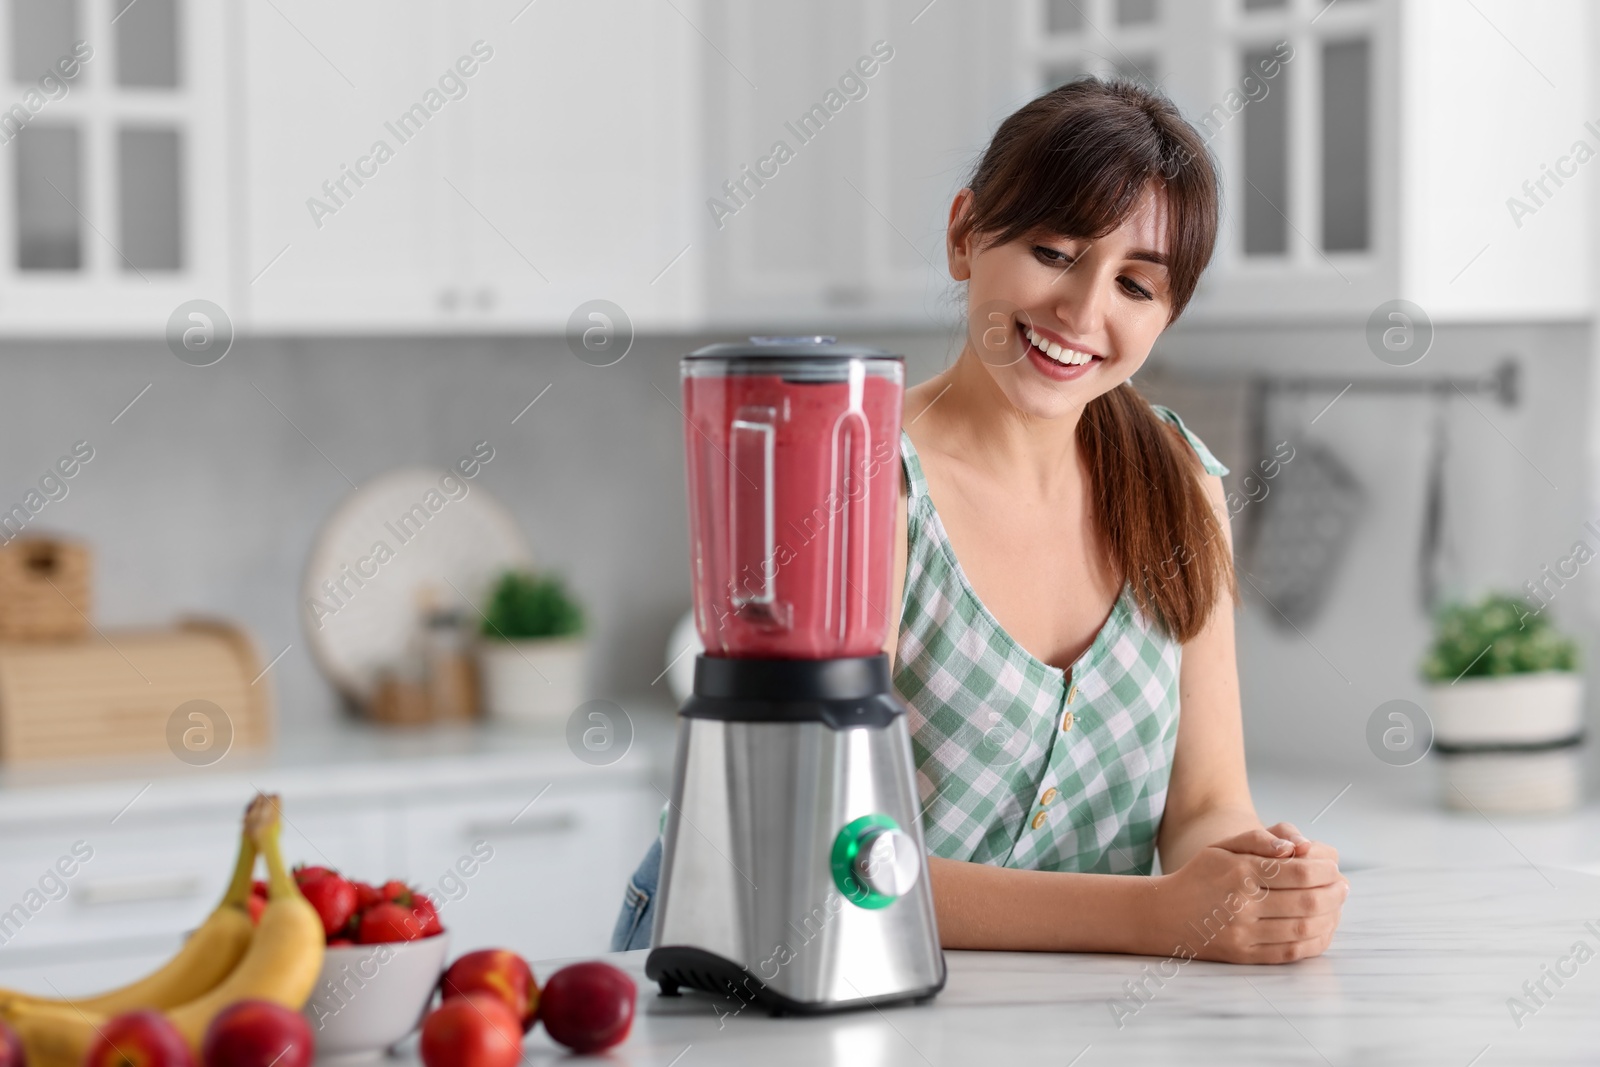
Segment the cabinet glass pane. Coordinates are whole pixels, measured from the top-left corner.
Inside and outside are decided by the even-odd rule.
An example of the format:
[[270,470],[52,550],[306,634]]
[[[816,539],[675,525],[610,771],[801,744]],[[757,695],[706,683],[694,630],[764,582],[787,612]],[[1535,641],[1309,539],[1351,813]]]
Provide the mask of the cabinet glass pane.
[[11,60],[11,79],[18,83],[32,83],[52,67],[60,57],[72,55],[72,43],[79,37],[77,18],[78,0],[10,0]]
[[175,270],[181,268],[182,224],[181,140],[178,130],[167,128],[123,128],[118,131],[118,185],[122,265],[125,270]]
[[1371,182],[1370,175],[1372,127],[1370,111],[1370,42],[1364,39],[1324,43],[1322,54],[1322,244],[1326,251],[1367,251],[1370,247]]
[[80,202],[80,132],[76,127],[31,125],[22,129],[14,143],[15,156],[17,268],[27,271],[81,270],[80,218],[74,206]]
[[[1288,173],[1287,98],[1292,72],[1286,69],[1280,72],[1277,87],[1265,96],[1250,103],[1243,111],[1243,172],[1247,182],[1240,192],[1244,205],[1244,251],[1246,255],[1281,255],[1287,251]],[[1275,52],[1265,49],[1243,53],[1243,76],[1253,78],[1263,62],[1270,59],[1276,62]]]
[[1079,5],[1087,0],[1046,0],[1046,31],[1052,34],[1071,33],[1080,31],[1084,24],[1084,15]]
[[1116,23],[1122,26],[1153,22],[1157,19],[1157,0],[1116,0]]
[[175,88],[179,84],[177,7],[176,0],[111,0],[114,11],[116,81],[122,87]]

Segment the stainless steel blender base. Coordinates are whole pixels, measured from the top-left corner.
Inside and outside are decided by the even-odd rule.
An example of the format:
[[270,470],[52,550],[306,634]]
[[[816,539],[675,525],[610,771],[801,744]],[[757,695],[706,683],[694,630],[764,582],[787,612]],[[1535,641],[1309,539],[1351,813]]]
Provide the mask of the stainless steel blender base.
[[[909,738],[903,709],[886,685],[848,699],[818,702],[778,701],[764,708],[746,698],[717,700],[698,663],[696,691],[680,717],[674,780],[647,973],[668,995],[684,987],[730,996],[777,1013],[816,1013],[927,998],[943,988],[947,971],[939,943],[923,847]],[[876,828],[896,828],[907,864],[902,892],[876,893],[841,867],[841,857]],[[870,657],[869,662],[873,679],[887,682],[886,657]]]

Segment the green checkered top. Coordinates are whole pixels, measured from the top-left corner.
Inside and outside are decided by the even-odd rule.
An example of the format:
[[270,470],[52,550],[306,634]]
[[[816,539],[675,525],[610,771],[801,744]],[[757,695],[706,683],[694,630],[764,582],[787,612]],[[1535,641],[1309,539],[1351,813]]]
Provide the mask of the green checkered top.
[[[906,704],[922,804],[925,845],[930,855],[1025,869],[1134,874],[1151,874],[1176,739],[1181,647],[1139,612],[1127,582],[1091,646],[1065,671],[1036,659],[1007,634],[979,600],[958,562],[933,504],[910,436],[902,431],[902,454],[908,489],[908,555],[893,685]],[[1198,455],[1207,473],[1226,474],[1227,469],[1169,408],[1153,405],[1158,414],[1176,426]]]

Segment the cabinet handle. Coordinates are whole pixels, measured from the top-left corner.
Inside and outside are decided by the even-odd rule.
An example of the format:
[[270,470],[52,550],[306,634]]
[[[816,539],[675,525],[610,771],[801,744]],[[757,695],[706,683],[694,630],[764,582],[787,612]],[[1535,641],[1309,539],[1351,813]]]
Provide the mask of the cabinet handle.
[[536,816],[525,816],[514,822],[500,821],[486,821],[470,823],[463,829],[464,836],[469,840],[475,841],[481,839],[490,843],[510,837],[526,837],[564,834],[576,830],[580,822],[574,813],[567,811]]
[[202,878],[194,875],[160,875],[81,883],[71,891],[82,906],[188,899],[199,895],[202,887]]

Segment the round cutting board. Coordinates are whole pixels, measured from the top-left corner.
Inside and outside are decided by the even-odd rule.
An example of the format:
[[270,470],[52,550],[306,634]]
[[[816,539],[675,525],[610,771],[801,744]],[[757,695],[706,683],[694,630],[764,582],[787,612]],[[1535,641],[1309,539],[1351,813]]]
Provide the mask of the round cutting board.
[[315,661],[339,691],[359,704],[369,699],[382,669],[401,667],[419,627],[421,607],[430,597],[439,607],[463,611],[469,629],[476,630],[492,584],[504,569],[531,567],[533,558],[525,537],[507,510],[484,488],[443,469],[404,468],[379,476],[346,498],[325,523],[315,539],[302,580],[300,619]]

